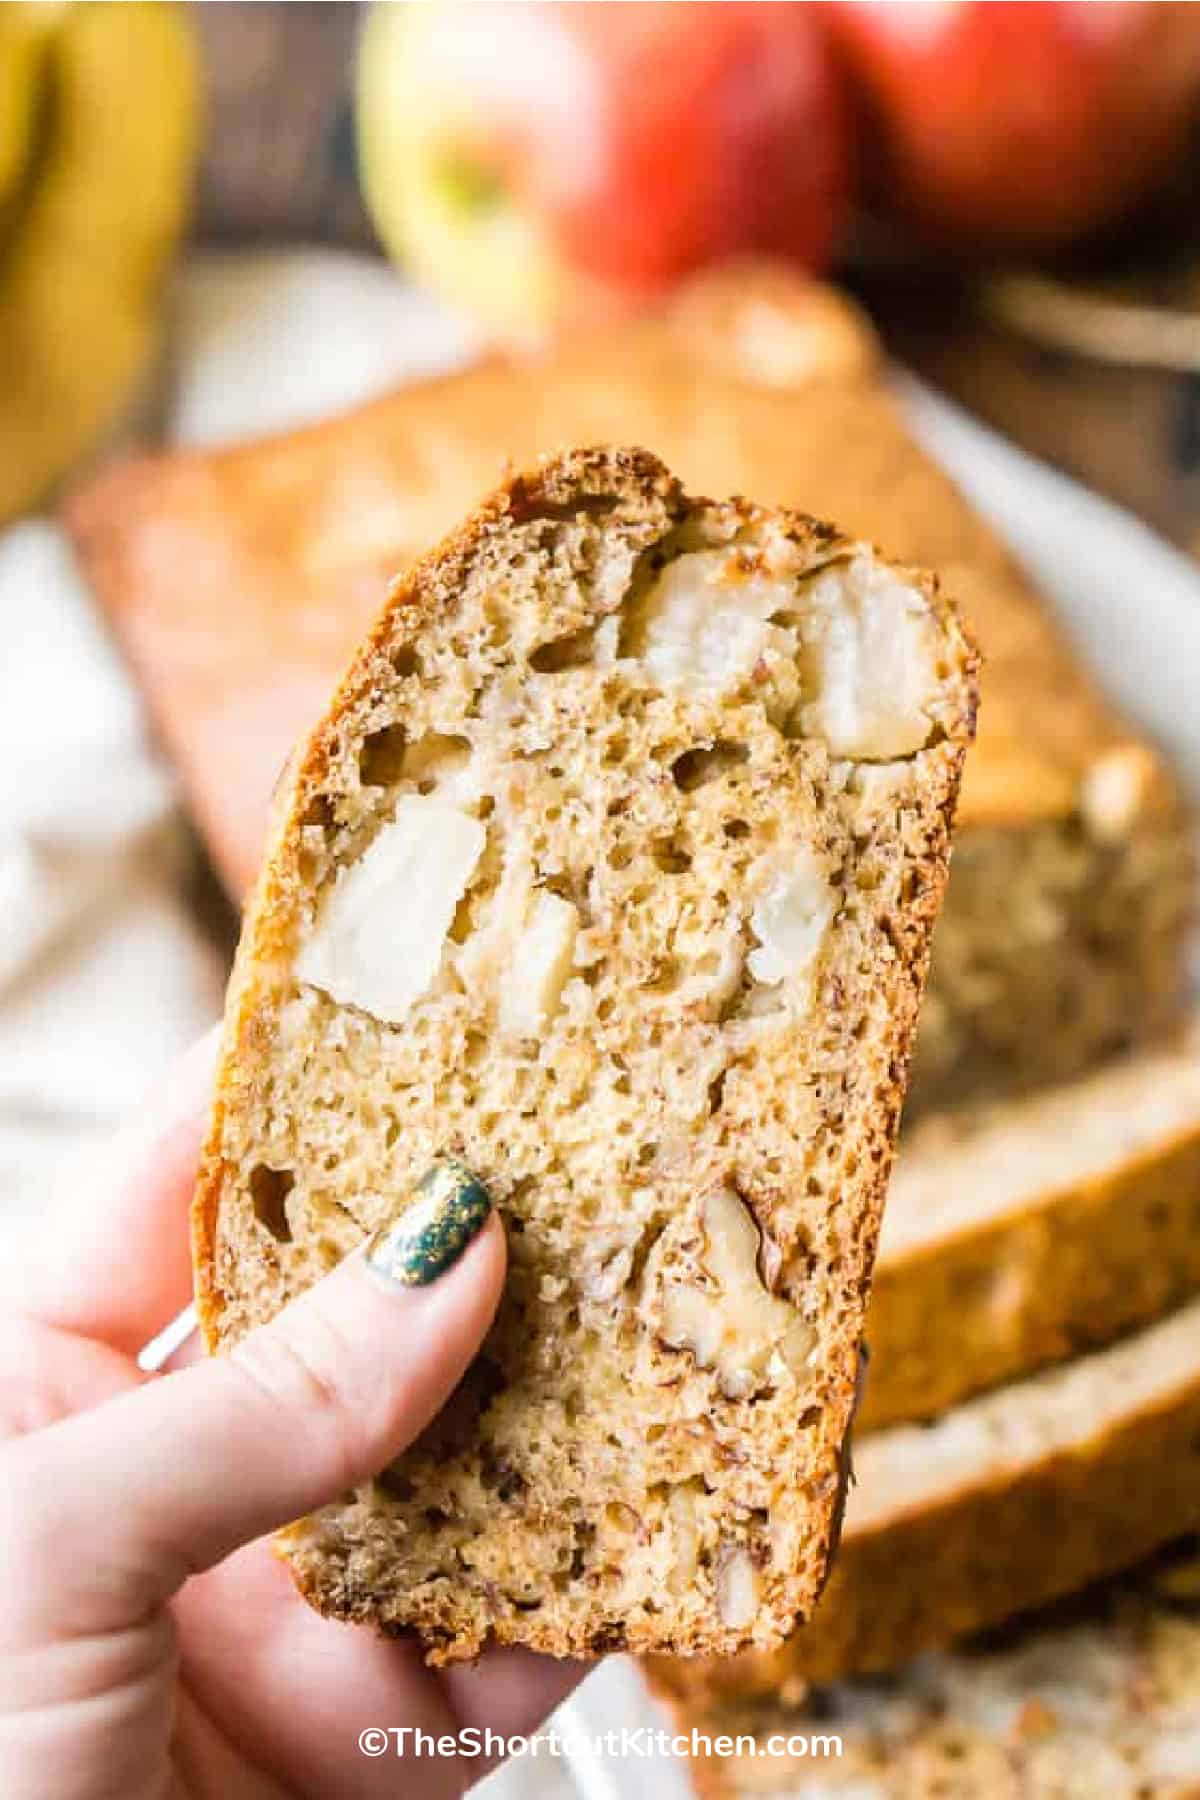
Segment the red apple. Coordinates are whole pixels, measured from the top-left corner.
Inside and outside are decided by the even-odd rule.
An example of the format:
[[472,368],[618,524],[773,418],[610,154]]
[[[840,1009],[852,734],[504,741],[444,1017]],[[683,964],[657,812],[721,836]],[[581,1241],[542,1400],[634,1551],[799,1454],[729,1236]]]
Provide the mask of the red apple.
[[508,4],[380,6],[370,16],[360,66],[360,140],[367,191],[381,234],[390,247],[442,290],[505,329],[534,330],[597,299],[652,293],[700,266],[739,252],[774,254],[813,269],[823,266],[834,248],[849,196],[849,129],[832,55],[809,7],[795,4]]
[[1047,247],[1067,243],[1119,217],[1165,173],[1185,144],[1200,93],[1200,6],[1087,0],[1016,4],[1003,0],[893,4],[839,2],[825,9],[851,72],[875,107],[880,131],[878,185],[884,203],[936,239],[1005,250]]

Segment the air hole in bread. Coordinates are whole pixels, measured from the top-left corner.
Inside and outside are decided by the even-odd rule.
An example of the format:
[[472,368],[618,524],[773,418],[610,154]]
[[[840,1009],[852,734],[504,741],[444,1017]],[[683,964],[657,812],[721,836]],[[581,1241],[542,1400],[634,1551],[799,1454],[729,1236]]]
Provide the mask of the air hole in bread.
[[582,1389],[577,1387],[569,1389],[564,1399],[564,1415],[569,1424],[573,1424],[586,1413],[585,1397]]
[[654,862],[659,869],[665,873],[685,873],[692,867],[692,856],[674,838],[661,840],[653,845],[651,853]]
[[335,821],[332,799],[322,792],[311,797],[301,817],[300,824],[306,828],[315,828],[327,833],[333,826]]
[[605,1524],[620,1534],[631,1536],[640,1543],[648,1542],[648,1534],[642,1517],[632,1506],[622,1501],[610,1501],[605,1506],[603,1515]]
[[527,1490],[528,1484],[524,1476],[514,1469],[506,1468],[494,1491],[499,1502],[507,1504],[520,1500]]
[[410,744],[404,752],[401,772],[404,779],[414,782],[420,793],[428,794],[437,786],[465,768],[471,757],[471,744],[467,737],[430,732]]
[[459,945],[465,944],[472,931],[474,909],[470,891],[458,901],[447,935],[451,941]]
[[407,743],[407,737],[403,727],[392,723],[368,735],[363,741],[358,760],[360,785],[387,787],[401,779]]
[[708,747],[698,747],[681,754],[672,765],[672,773],[676,783],[683,792],[691,792],[713,780],[718,779],[731,769],[747,763],[750,749],[744,744],[720,739]]
[[358,759],[360,784],[367,787],[391,787],[403,780],[414,783],[421,794],[429,794],[442,782],[464,769],[471,758],[471,743],[466,737],[432,732],[410,742],[404,728],[397,723],[379,728],[364,739]]
[[613,502],[608,496],[595,494],[579,494],[564,502],[552,501],[542,492],[533,497],[528,494],[523,483],[517,483],[514,487],[510,504],[511,517],[515,523],[532,521],[538,524],[571,523],[581,520],[592,520],[603,523],[614,510]]
[[747,1016],[749,1011],[748,999],[755,986],[752,978],[743,965],[736,983],[720,1002],[717,1013],[717,1023],[722,1026]]
[[644,985],[643,992],[653,995],[666,995],[673,994],[679,986],[682,971],[679,961],[675,956],[667,956],[660,961],[653,977]]
[[412,645],[402,645],[392,652],[390,661],[395,672],[401,679],[420,675],[422,665],[418,654]]
[[255,1216],[277,1242],[289,1244],[292,1240],[292,1231],[286,1210],[286,1202],[295,1182],[294,1174],[288,1170],[278,1170],[260,1162],[250,1173],[249,1188]]
[[375,1478],[375,1485],[391,1498],[404,1502],[411,1500],[415,1492],[414,1482],[399,1468],[390,1466],[381,1471]]
[[751,828],[746,820],[739,818],[733,818],[725,821],[722,828],[725,836],[731,840],[743,839],[749,836]]
[[588,627],[545,642],[529,655],[529,665],[537,673],[554,673],[591,665],[594,655],[594,628]]

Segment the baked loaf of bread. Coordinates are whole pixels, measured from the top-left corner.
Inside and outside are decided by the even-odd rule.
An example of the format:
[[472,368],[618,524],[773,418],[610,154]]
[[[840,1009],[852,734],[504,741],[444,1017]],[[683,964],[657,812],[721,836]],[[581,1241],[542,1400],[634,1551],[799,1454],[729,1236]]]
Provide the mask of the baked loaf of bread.
[[903,1139],[889,1189],[867,1322],[870,1363],[857,1418],[857,1432],[935,1417],[970,1396],[1112,1340],[1163,1315],[1200,1290],[1200,1036],[1195,1029],[1177,1046],[1136,1053],[1066,1086],[981,1109],[926,1115]]
[[[947,1653],[929,1653],[893,1676],[817,1689],[795,1708],[772,1704],[679,1718],[678,1729],[696,1728],[707,1737],[747,1735],[739,1753],[704,1756],[692,1765],[697,1790],[704,1800],[770,1795],[779,1800],[1192,1800],[1200,1791],[1200,1555],[1193,1539],[1128,1577]],[[841,1755],[821,1755],[802,1739],[833,1734],[840,1740]]]
[[1200,1516],[1200,1299],[1121,1343],[960,1406],[932,1424],[896,1427],[858,1439],[839,1555],[817,1614],[780,1651],[726,1660],[658,1661],[654,1678],[664,1689],[705,1703],[714,1696],[796,1694],[805,1684],[899,1665],[926,1648],[941,1646],[1110,1574],[1193,1527]]
[[1177,792],[1158,758],[1105,703],[1062,642],[1043,604],[989,528],[915,445],[881,379],[871,330],[838,294],[788,275],[748,271],[698,282],[668,316],[566,343],[532,367],[495,362],[402,390],[327,425],[237,449],[151,458],[120,468],[76,498],[67,516],[85,567],[131,660],[203,831],[234,894],[243,892],[259,863],[269,794],[290,743],[316,720],[334,676],[370,619],[383,581],[452,526],[512,458],[519,466],[566,443],[647,442],[699,493],[740,493],[827,517],[912,564],[938,569],[970,618],[986,659],[980,739],[963,786],[953,877],[938,936],[909,1105],[1062,1078],[1164,1028],[1184,996],[1182,947],[1193,898],[1188,832]]
[[415,1630],[438,1661],[474,1656],[489,1638],[572,1656],[621,1646],[719,1652],[778,1642],[814,1605],[837,1524],[862,1316],[931,929],[944,882],[952,810],[975,709],[974,654],[937,586],[802,516],[694,500],[645,452],[569,453],[508,484],[398,585],[315,734],[294,760],[238,956],[210,1143],[197,1194],[198,1308],[209,1347],[228,1345],[322,1273],[377,1223],[438,1155],[454,1153],[488,1183],[509,1223],[510,1275],[498,1320],[468,1379],[421,1441],[377,1481],[282,1536],[302,1592],[329,1615]]

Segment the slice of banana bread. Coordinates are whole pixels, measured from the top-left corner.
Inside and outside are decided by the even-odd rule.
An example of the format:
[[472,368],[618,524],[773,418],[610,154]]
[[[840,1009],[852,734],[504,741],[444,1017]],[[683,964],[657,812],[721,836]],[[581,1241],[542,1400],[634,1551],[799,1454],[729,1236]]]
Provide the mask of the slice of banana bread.
[[934,1417],[972,1395],[1104,1343],[1157,1319],[1200,1289],[1200,1031],[1195,1029],[1177,1045],[1131,1055],[1069,1085],[981,1109],[925,1115],[901,1143],[882,1229],[867,1325],[871,1364],[856,1422],[858,1433]]
[[438,1661],[472,1657],[489,1638],[569,1655],[627,1646],[722,1652],[776,1642],[815,1604],[836,1528],[865,1297],[933,920],[944,882],[952,810],[975,709],[974,653],[937,586],[800,515],[694,500],[645,452],[597,449],[564,455],[511,482],[402,581],[286,781],[231,989],[214,1121],[195,1206],[199,1312],[210,1349],[227,1345],[332,1266],[441,1153],[457,1154],[490,1185],[509,1226],[510,1275],[497,1322],[469,1377],[417,1446],[360,1493],[287,1530],[282,1543],[302,1591],[327,1614],[415,1630]]
[[1125,1577],[946,1652],[924,1656],[892,1676],[816,1689],[794,1708],[778,1703],[680,1716],[676,1728],[701,1733],[692,1770],[702,1800],[770,1795],[779,1800],[1193,1800],[1200,1791],[1200,1552],[1193,1538]]

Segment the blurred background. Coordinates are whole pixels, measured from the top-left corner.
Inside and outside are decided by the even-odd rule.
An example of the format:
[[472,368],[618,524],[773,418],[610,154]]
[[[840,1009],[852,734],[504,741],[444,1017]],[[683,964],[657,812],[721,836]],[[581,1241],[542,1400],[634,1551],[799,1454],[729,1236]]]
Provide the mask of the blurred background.
[[[1200,7],[1186,4],[277,4],[0,0],[0,898],[0,1220],[37,1220],[71,1159],[128,1114],[167,1058],[219,1014],[237,916],[145,709],[146,666],[117,648],[59,521],[61,504],[130,451],[206,449],[329,420],[403,382],[493,354],[534,360],[551,344],[657,307],[693,276],[753,256],[838,283],[869,315],[914,402],[966,487],[1020,537],[1020,548],[1086,625],[1087,582],[1072,584],[1072,533],[1079,529],[1155,573],[1146,614],[1178,631],[1152,717],[1183,740],[1194,719],[1200,547]],[[1124,511],[1106,510],[1004,451],[931,391]],[[140,521],[140,573],[169,583],[179,541]],[[232,679],[227,711],[207,688],[230,768],[242,749]],[[217,544],[195,536],[180,575],[222,580]],[[194,616],[188,630],[228,635],[230,662],[246,649],[235,625]],[[1113,612],[1093,648],[1121,687]],[[233,463],[226,466],[231,508],[249,491]],[[173,504],[187,508],[188,464],[181,464]],[[320,635],[321,621],[297,614],[295,633]]]
[[494,335],[523,337],[649,297],[695,270],[746,250],[782,255],[805,269],[836,272],[865,297],[897,352],[1031,447],[1131,505],[1194,553],[1200,552],[1200,330],[1196,317],[1200,280],[1200,19],[1189,5],[784,5],[752,25],[741,6],[567,7],[556,29],[533,8],[490,7],[491,21],[426,22],[419,33],[382,16],[359,59],[362,6],[234,5],[195,8],[209,99],[193,235],[207,242],[324,241],[383,251]]

